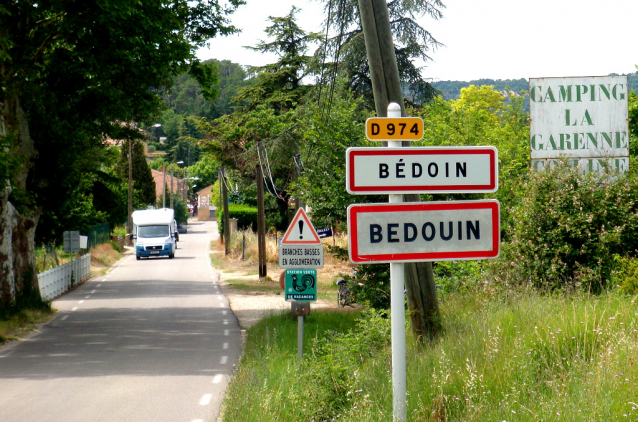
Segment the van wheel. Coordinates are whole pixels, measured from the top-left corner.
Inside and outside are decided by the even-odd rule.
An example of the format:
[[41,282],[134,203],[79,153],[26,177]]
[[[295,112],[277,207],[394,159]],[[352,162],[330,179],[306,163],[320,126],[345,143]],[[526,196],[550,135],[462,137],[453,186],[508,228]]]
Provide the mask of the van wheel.
[[175,255],[173,254],[175,253],[171,253],[169,256],[169,259],[173,259]]
[[136,254],[136,260],[140,260],[140,256]]

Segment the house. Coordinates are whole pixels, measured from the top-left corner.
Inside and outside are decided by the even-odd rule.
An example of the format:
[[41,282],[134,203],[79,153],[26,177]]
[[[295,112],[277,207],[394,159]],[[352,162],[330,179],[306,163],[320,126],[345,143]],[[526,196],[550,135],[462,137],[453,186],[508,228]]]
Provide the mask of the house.
[[157,170],[151,169],[152,176],[155,182],[156,196],[157,200],[162,200],[163,188],[165,182],[167,190],[166,193],[167,207],[170,200],[169,192],[179,196],[180,198],[185,199],[187,194],[188,186],[184,179],[172,176],[168,172],[165,176],[163,172]]
[[211,204],[211,196],[213,185],[209,185],[195,193],[197,201],[198,206],[197,215],[198,221],[210,221],[208,220],[217,221],[216,210],[216,204]]

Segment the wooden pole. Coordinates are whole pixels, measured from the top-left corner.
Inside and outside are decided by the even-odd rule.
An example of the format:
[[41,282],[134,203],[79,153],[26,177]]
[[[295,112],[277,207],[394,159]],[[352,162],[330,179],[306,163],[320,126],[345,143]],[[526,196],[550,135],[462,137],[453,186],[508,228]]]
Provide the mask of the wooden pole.
[[[366,45],[375,102],[375,108],[379,117],[387,117],[387,105],[391,102],[395,102],[401,106],[402,113],[405,117],[405,109],[391,31],[389,17],[385,0],[359,0],[362,24]],[[440,330],[440,316],[431,261],[405,264],[405,279],[412,330],[420,340],[430,339],[436,336]],[[420,194],[407,194],[403,196],[405,202],[420,202]],[[402,147],[410,146],[410,142],[403,142]]]
[[225,177],[224,167],[222,166],[220,174],[220,185],[224,185],[222,187],[223,215],[224,240],[225,250],[225,255],[228,255],[230,252],[230,227],[229,220],[228,197],[226,182]]
[[[257,166],[256,173],[258,212],[258,241],[259,273],[259,279],[263,278],[267,276],[265,237],[265,204],[264,206],[263,171],[261,166],[258,162]],[[257,144],[258,153],[261,157],[261,142]]]
[[132,144],[133,140],[129,140],[128,165],[128,207],[128,233],[133,233],[132,220],[132,161],[132,150],[133,152]]

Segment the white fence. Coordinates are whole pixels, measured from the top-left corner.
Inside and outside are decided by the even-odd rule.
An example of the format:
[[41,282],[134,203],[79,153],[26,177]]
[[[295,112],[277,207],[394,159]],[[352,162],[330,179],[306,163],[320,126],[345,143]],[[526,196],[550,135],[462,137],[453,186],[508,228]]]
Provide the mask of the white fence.
[[84,281],[90,277],[90,268],[91,254],[86,254],[69,263],[38,274],[38,279],[41,296],[44,301],[51,300],[67,291],[74,284]]

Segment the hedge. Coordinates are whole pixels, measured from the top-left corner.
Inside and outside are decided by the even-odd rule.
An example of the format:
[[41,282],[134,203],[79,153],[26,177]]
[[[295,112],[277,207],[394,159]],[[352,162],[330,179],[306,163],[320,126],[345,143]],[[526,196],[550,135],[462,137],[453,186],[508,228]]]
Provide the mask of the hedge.
[[[230,218],[235,218],[238,220],[237,225],[238,230],[245,229],[257,230],[257,220],[258,212],[257,208],[246,205],[234,204],[229,204],[228,208]],[[217,214],[218,218],[218,224],[220,235],[224,236],[223,217],[223,207],[220,207]]]

